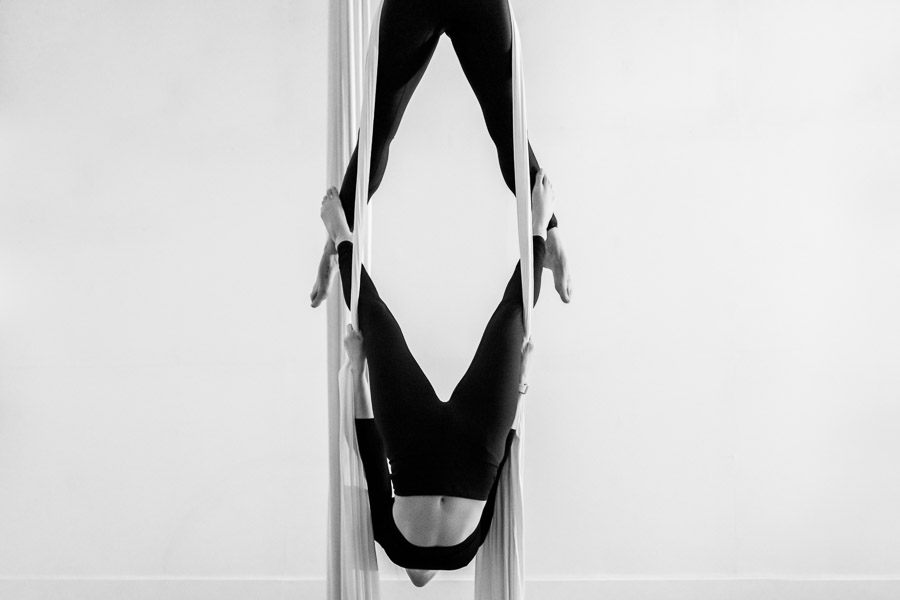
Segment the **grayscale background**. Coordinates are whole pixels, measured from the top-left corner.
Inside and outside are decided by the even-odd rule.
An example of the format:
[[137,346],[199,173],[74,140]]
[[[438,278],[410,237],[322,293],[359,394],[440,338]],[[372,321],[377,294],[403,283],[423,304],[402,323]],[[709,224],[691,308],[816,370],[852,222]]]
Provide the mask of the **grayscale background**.
[[[527,409],[526,561],[530,598],[705,599],[900,598],[900,94],[900,4],[891,1],[609,0],[514,0],[524,44],[531,140],[555,187],[576,290],[571,306],[559,302],[548,270],[535,318],[536,352]],[[275,599],[324,597],[327,443],[324,308],[310,309],[308,297],[325,234],[317,212],[326,187],[326,0],[206,1],[6,0],[0,3],[0,599]],[[374,277],[439,395],[446,398],[465,369],[516,260],[514,200],[505,187],[476,101],[445,38],[401,124],[383,185],[374,199]],[[415,590],[387,566],[384,598],[470,598],[472,569],[442,575],[426,590]]]

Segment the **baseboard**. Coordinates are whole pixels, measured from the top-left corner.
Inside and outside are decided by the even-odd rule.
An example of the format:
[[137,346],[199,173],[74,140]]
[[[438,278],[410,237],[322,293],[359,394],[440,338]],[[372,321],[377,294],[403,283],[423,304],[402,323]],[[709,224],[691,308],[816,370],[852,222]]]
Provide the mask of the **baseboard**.
[[[527,600],[851,600],[897,600],[900,596],[900,579],[775,579],[723,579],[606,579],[584,580],[529,580],[526,586]],[[325,600],[324,580],[280,579],[128,578],[22,578],[0,577],[0,599],[5,600]],[[408,582],[390,580],[381,582],[381,600],[458,600],[472,597],[472,581],[434,581],[425,588],[417,589]]]

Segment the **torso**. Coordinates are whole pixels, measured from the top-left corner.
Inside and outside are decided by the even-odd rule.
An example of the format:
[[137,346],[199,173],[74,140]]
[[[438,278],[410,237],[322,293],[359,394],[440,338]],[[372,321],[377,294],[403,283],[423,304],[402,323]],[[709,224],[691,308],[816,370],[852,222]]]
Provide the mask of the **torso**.
[[393,508],[393,517],[398,529],[406,540],[411,544],[424,547],[435,546],[452,546],[460,543],[470,536],[480,521],[486,501],[452,496],[423,495],[425,496],[395,496]]

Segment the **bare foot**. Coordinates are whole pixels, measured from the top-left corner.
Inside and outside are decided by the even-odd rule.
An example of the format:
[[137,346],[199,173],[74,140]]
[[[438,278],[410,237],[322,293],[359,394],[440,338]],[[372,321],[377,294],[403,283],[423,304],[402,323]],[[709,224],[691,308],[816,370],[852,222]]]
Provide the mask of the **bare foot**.
[[323,198],[320,214],[328,232],[328,237],[318,266],[317,277],[310,295],[310,301],[313,308],[318,307],[327,297],[333,276],[337,270],[336,265],[337,245],[342,241],[351,239],[350,231],[340,201],[337,188],[331,187]]
[[553,274],[555,288],[564,303],[570,303],[573,291],[570,272],[568,266],[567,259],[560,232],[558,227],[554,227],[548,231],[546,248],[547,252],[545,256],[545,268],[549,268]]
[[539,235],[546,238],[547,234],[547,226],[554,212],[555,202],[555,195],[549,178],[544,170],[539,170],[536,175],[535,182],[532,193],[532,229],[533,235]]
[[321,217],[335,248],[337,248],[341,242],[352,240],[352,235],[344,213],[338,191],[335,187],[330,187],[323,199],[320,212]]
[[336,271],[336,250],[329,236],[325,243],[322,256],[319,263],[316,280],[310,295],[311,306],[314,308],[318,307],[327,297],[333,277]]
[[537,173],[532,199],[533,235],[540,235],[546,239],[546,246],[545,267],[550,269],[553,274],[555,288],[563,302],[569,303],[572,295],[571,277],[569,272],[566,254],[558,227],[547,230],[547,226],[555,208],[555,196],[552,185],[546,173],[542,169]]

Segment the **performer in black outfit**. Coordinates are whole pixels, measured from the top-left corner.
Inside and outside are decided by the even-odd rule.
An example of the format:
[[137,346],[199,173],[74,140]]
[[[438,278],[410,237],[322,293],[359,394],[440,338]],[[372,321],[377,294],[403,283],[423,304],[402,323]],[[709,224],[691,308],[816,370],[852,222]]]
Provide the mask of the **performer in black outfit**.
[[[361,271],[358,315],[360,347],[349,348],[354,372],[361,374],[363,358],[367,361],[371,394],[370,416],[356,419],[357,437],[367,481],[375,539],[397,565],[414,570],[446,570],[463,568],[472,560],[490,529],[499,474],[506,461],[514,433],[510,430],[516,414],[522,370],[524,336],[521,265],[517,266],[487,326],[469,368],[446,403],[441,402],[407,346],[402,331],[363,266]],[[477,511],[474,529],[451,523],[458,543],[429,545],[411,543],[401,531],[395,517],[405,518],[395,503],[412,498],[418,502],[463,500],[462,513]],[[331,189],[322,204],[322,216],[331,238],[337,247],[345,301],[350,304],[353,249],[350,232],[335,189]],[[539,174],[533,195],[534,303],[539,298],[545,250],[545,239],[553,204],[552,189],[546,176]],[[417,523],[418,529],[447,526],[439,513],[433,520]]]
[[[463,568],[474,558],[490,527],[499,472],[505,462],[514,433],[510,430],[517,411],[523,338],[521,270],[518,264],[501,300],[488,323],[471,364],[446,403],[440,401],[408,347],[399,326],[363,267],[360,287],[359,326],[363,334],[363,351],[368,362],[374,419],[356,419],[356,430],[368,487],[375,541],[379,542],[395,564],[412,569],[447,570]],[[448,496],[486,501],[477,527],[462,543],[449,546],[425,547],[413,545],[403,537],[393,519],[391,483],[397,496]],[[345,300],[349,308],[353,244],[346,240],[337,247]],[[545,239],[533,236],[535,289],[534,302],[539,296]],[[385,458],[390,459],[390,476]]]
[[[511,50],[513,32],[508,0],[384,0],[379,31],[379,53],[373,125],[369,197],[380,187],[385,171],[390,147],[413,93],[423,76],[442,34],[450,38],[459,61],[481,107],[488,131],[496,147],[502,175],[509,189],[515,194],[513,157],[512,72]],[[567,261],[554,214],[548,227],[546,266],[553,271],[556,289],[564,302],[570,302],[571,290]],[[358,148],[353,153],[346,171],[339,194],[346,218],[352,230],[354,223]],[[320,263],[318,277],[310,297],[313,306],[318,306],[325,299],[333,267],[334,247],[327,243]],[[529,143],[531,188],[535,185],[539,165]]]
[[[369,197],[379,188],[385,172],[390,147],[412,95],[423,76],[442,34],[446,34],[450,39],[463,70],[480,104],[488,131],[496,147],[502,175],[509,189],[515,194],[513,155],[512,74],[511,53],[513,32],[508,0],[384,0],[379,31],[379,52],[373,125]],[[351,231],[354,225],[357,160],[357,150],[353,151],[340,191],[341,200]],[[529,143],[531,188],[540,167]],[[558,223],[554,215],[551,219],[548,229],[555,227]]]

